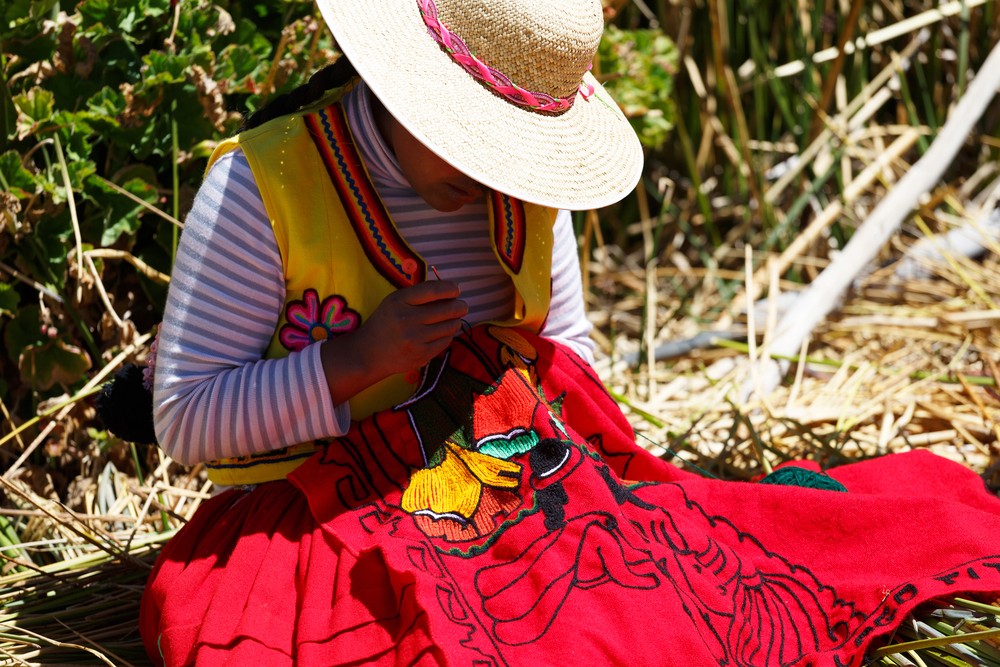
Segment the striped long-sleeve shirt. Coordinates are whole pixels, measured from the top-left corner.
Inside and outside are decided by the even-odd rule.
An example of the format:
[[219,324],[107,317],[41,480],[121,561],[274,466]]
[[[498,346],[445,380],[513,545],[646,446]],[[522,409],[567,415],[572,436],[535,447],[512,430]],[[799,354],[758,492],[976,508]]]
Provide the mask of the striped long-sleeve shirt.
[[[154,424],[161,447],[174,459],[187,464],[266,451],[316,439],[344,435],[351,424],[348,404],[333,405],[316,344],[281,359],[261,359],[273,335],[285,301],[282,261],[265,207],[245,156],[238,149],[220,158],[212,167],[196,197],[180,241],[158,345],[154,393]],[[514,287],[491,249],[485,200],[480,199],[450,214],[431,209],[408,185],[395,158],[378,133],[371,114],[368,88],[361,84],[342,100],[358,146],[380,197],[406,242],[446,279],[457,281],[470,310],[467,321],[475,323],[508,316],[514,306]],[[580,271],[569,213],[561,210],[554,225],[551,308],[542,334],[569,346],[591,361],[590,325],[585,316]]]

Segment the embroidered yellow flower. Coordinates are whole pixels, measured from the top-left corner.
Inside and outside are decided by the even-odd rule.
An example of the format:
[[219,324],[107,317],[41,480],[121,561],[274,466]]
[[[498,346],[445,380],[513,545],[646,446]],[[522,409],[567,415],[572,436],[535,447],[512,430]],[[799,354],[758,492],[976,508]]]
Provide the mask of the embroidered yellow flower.
[[408,513],[429,516],[433,519],[450,519],[465,523],[472,521],[480,508],[484,486],[496,489],[517,489],[522,465],[467,450],[451,442],[445,442],[444,459],[438,466],[415,471],[411,476],[409,485],[402,497],[402,509]]

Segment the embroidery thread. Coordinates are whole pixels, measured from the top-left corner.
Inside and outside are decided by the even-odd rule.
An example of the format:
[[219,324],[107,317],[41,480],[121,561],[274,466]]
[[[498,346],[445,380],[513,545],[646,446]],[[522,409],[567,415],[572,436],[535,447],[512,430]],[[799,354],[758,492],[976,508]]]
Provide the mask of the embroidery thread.
[[316,289],[308,288],[303,295],[303,299],[290,301],[286,307],[285,315],[287,322],[279,331],[279,340],[284,347],[291,351],[300,351],[310,344],[348,333],[359,326],[361,319],[359,313],[347,307],[346,301],[343,297],[336,295],[329,296],[320,303]]

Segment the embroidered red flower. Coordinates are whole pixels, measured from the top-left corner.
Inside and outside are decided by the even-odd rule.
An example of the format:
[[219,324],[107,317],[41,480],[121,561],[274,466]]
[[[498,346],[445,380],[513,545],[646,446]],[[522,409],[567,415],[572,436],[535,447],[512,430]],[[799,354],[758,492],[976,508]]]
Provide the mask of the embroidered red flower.
[[309,344],[344,334],[354,330],[360,325],[361,317],[357,312],[347,307],[346,300],[338,295],[329,296],[320,303],[317,291],[311,288],[304,291],[303,300],[295,300],[288,303],[285,314],[287,322],[279,331],[279,340],[284,347],[292,351],[302,350]]

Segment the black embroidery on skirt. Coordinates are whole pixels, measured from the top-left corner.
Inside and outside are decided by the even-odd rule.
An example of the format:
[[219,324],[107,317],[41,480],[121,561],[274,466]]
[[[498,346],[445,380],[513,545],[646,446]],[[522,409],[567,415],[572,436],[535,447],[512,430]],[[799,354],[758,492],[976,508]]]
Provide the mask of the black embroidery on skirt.
[[535,492],[536,502],[541,509],[545,517],[544,527],[550,531],[560,529],[565,524],[565,505],[569,503],[569,498],[561,482],[557,482]]
[[892,597],[898,606],[903,604],[914,598],[918,594],[918,589],[912,584],[906,584]]
[[954,572],[939,576],[933,578],[937,580],[941,581],[950,586],[954,585],[956,579],[958,578],[959,574],[958,572]]

